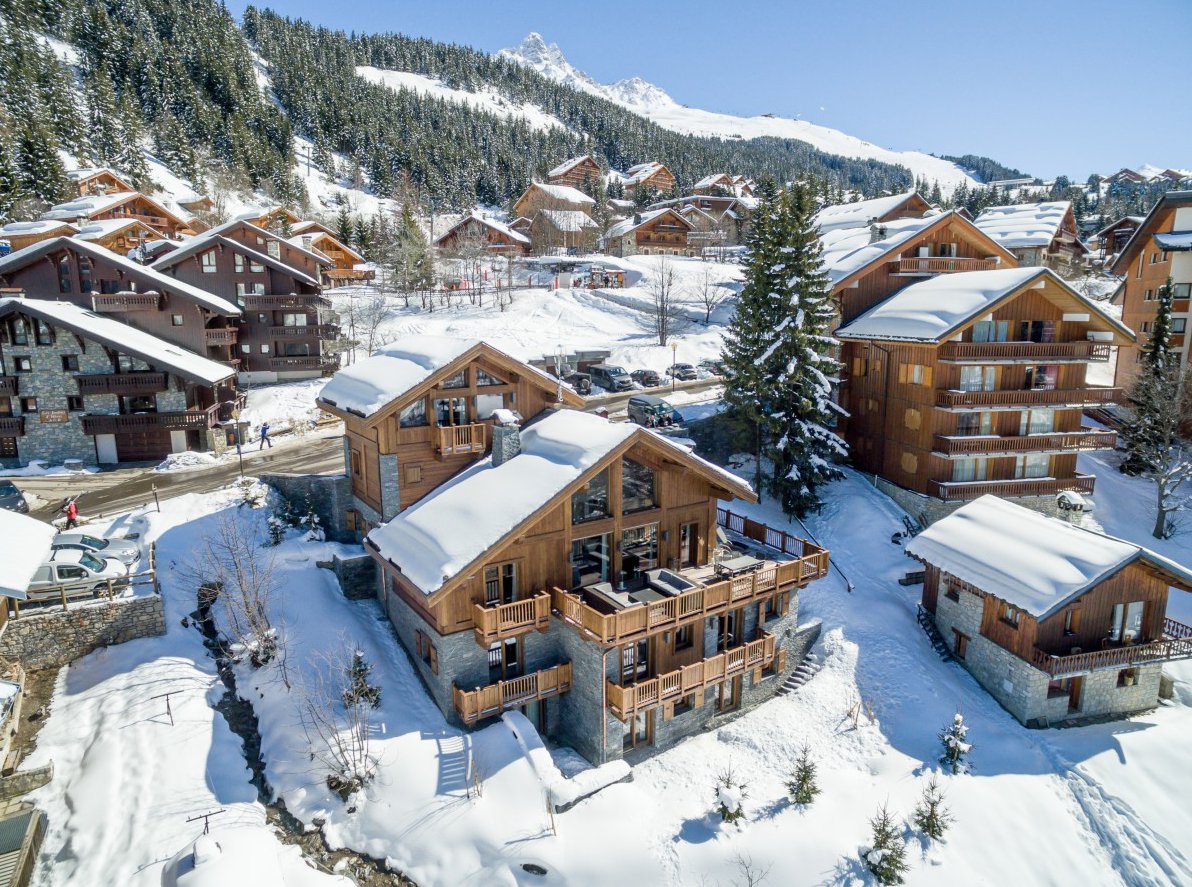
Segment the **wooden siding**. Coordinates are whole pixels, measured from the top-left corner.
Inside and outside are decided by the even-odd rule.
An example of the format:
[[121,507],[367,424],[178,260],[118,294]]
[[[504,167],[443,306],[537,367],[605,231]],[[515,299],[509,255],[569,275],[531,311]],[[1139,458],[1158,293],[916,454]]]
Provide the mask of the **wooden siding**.
[[561,175],[548,178],[550,184],[565,185],[582,190],[588,179],[594,184],[599,184],[603,174],[597,162],[592,157],[585,157],[583,160]]

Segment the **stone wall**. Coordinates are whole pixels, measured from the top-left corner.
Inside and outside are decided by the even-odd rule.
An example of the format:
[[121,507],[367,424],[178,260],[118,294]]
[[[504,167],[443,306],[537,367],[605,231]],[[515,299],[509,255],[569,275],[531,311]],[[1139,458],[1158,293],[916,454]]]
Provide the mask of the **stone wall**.
[[65,612],[59,607],[44,611],[27,611],[18,618],[9,620],[0,639],[0,657],[20,662],[27,669],[58,667],[101,647],[125,642],[139,637],[158,636],[165,634],[164,611],[161,596],[154,595],[75,605]]
[[[906,512],[925,526],[929,525],[950,514],[967,503],[963,501],[947,502],[906,489],[883,478],[876,477],[876,488],[891,498]],[[1057,507],[1054,495],[1015,497],[1011,501],[1021,506],[1049,516],[1065,518],[1066,514]],[[873,480],[873,475],[865,475]]]
[[261,474],[258,479],[278,490],[294,507],[301,508],[308,500],[320,519],[320,523],[328,540],[352,544],[358,541],[357,534],[347,528],[346,519],[347,511],[355,506],[349,478],[344,475],[274,474]]
[[329,567],[335,573],[345,597],[351,600],[374,599],[377,593],[378,575],[377,563],[371,555],[364,553],[357,556],[345,558],[333,555]]

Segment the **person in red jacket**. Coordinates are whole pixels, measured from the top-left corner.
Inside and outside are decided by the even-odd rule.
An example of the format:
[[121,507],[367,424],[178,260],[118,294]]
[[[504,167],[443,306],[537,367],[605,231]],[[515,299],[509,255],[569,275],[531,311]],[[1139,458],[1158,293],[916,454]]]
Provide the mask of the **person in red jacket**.
[[70,500],[65,508],[66,520],[66,529],[72,529],[78,527],[78,508],[75,500]]

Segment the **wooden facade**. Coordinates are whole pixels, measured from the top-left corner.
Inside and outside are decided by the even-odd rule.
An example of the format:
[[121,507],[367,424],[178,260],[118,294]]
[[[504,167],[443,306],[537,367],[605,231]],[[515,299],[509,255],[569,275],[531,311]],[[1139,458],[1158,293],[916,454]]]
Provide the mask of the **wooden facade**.
[[587,213],[591,212],[596,202],[592,198],[572,186],[545,185],[534,181],[513,204],[513,216],[532,218],[541,210],[575,210]]
[[613,227],[607,236],[607,250],[610,254],[621,257],[638,254],[645,255],[662,255],[693,256],[695,249],[688,241],[689,234],[695,230],[695,224],[673,208],[668,208],[648,214],[640,214]]
[[591,156],[572,158],[549,172],[547,181],[551,184],[565,185],[581,190],[587,185],[596,185],[600,183],[604,174],[599,165]]
[[81,227],[79,237],[110,250],[122,256],[146,243],[164,238],[160,232],[137,219],[131,219],[126,222],[115,225],[104,225],[93,227],[85,223]]
[[514,230],[506,226],[493,224],[488,220],[471,214],[452,227],[434,242],[434,246],[449,256],[458,250],[462,240],[469,238],[481,238],[487,243],[490,254],[515,256],[528,254],[530,250],[529,235]]
[[[196,229],[189,219],[181,217],[145,195],[138,192],[130,192],[126,194],[109,194],[108,197],[119,198],[111,201],[104,201],[101,206],[92,211],[81,212],[80,216],[92,221],[133,219],[141,222],[156,231],[164,237],[173,239],[197,233]],[[47,216],[58,218],[70,210],[56,208]],[[65,219],[70,222],[76,219]]]
[[672,172],[664,165],[656,161],[650,161],[645,163],[636,165],[627,170],[625,184],[625,191],[630,194],[639,189],[647,189],[663,195],[673,192],[676,186],[676,180]]
[[78,188],[79,196],[85,196],[118,192],[134,192],[136,188],[111,168],[100,168],[84,169],[68,172],[68,176]]
[[76,235],[80,229],[74,225],[63,221],[43,221],[28,223],[15,222],[4,226],[0,231],[0,240],[8,241],[11,251],[15,252],[37,243],[59,237]]
[[359,268],[366,261],[362,255],[338,239],[330,232],[319,226],[304,229],[296,238],[306,251],[314,251],[330,260],[331,265],[322,269],[322,283],[328,286],[340,286],[363,280],[371,280],[375,278],[375,271],[370,268]]

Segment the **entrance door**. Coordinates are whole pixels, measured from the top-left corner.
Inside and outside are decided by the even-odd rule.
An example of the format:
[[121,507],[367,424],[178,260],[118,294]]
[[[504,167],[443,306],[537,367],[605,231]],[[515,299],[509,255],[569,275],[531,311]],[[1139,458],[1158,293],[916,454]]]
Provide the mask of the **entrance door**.
[[1070,712],[1075,712],[1080,711],[1083,677],[1072,677],[1069,684],[1069,705],[1068,707]]
[[699,526],[698,522],[682,524],[680,530],[680,568],[694,567],[698,560],[698,546]]
[[519,643],[517,638],[511,638],[504,641],[502,655],[504,675],[504,679],[508,679],[520,676],[521,672]]

